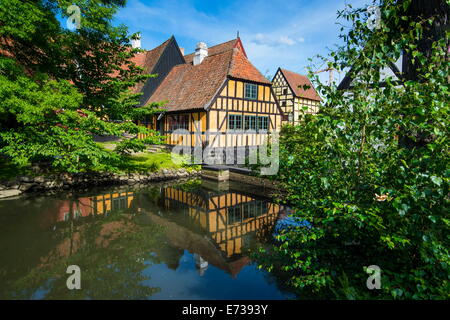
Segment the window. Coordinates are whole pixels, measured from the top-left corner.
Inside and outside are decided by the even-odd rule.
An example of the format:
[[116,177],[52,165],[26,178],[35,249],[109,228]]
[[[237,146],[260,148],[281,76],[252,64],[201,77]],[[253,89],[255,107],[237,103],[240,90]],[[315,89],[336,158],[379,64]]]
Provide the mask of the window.
[[267,116],[262,116],[258,117],[258,129],[261,130],[268,130],[268,128],[269,120]]
[[241,130],[242,128],[242,116],[240,115],[229,115],[228,118],[228,129],[231,130]]
[[239,205],[238,205],[231,207],[227,208],[228,220],[228,225],[230,225],[242,221],[241,210],[241,206]]
[[173,131],[179,129],[184,129],[189,130],[189,115],[174,115],[168,117],[169,129],[169,131]]
[[294,120],[294,114],[293,113],[289,113],[288,116],[288,120],[289,122],[293,122]]
[[287,102],[285,101],[283,101],[282,104],[283,107],[286,107],[287,106]]
[[253,84],[247,84],[249,83],[245,84],[245,98],[248,99],[256,100],[257,98],[257,85]]
[[145,116],[144,119],[141,120],[141,124],[146,127],[151,126],[153,123],[153,118],[149,116]]
[[285,88],[283,90],[283,95],[287,95],[288,94],[288,90],[289,89]]
[[257,215],[257,209],[258,201],[253,201],[251,202],[250,202],[243,204],[243,219],[247,219],[256,217]]
[[245,123],[244,129],[247,130],[256,130],[257,128],[257,117],[255,116],[245,116],[245,118],[244,125]]
[[112,210],[117,210],[126,209],[127,207],[127,198],[125,197],[119,197],[114,199],[113,198],[112,205]]
[[261,201],[260,199],[256,215],[259,216],[266,214],[269,210],[268,203],[265,201]]

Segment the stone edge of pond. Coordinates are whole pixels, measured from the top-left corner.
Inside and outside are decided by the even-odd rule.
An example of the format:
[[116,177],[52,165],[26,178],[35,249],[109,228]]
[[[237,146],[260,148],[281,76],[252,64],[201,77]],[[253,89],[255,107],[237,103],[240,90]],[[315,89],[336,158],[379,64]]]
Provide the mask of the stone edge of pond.
[[157,172],[145,174],[133,173],[127,174],[105,173],[86,173],[70,174],[66,173],[57,175],[27,176],[22,176],[10,181],[0,181],[0,200],[6,199],[26,193],[50,191],[67,190],[78,188],[123,185],[131,185],[142,184],[194,177],[200,176],[201,171],[193,170],[189,171],[183,168],[176,170],[164,169]]

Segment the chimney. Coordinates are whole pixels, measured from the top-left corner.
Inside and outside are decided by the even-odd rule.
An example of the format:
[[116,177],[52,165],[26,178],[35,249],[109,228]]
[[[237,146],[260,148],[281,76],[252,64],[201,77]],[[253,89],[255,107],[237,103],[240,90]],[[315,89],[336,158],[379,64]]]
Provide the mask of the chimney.
[[180,49],[182,55],[184,56],[185,54],[185,49],[180,47],[179,49]]
[[206,44],[202,42],[199,42],[197,45],[194,56],[193,63],[194,66],[197,65],[201,64],[205,57],[206,58],[208,55],[208,49]]
[[134,39],[131,40],[132,48],[141,48],[141,35],[139,34],[137,34]]

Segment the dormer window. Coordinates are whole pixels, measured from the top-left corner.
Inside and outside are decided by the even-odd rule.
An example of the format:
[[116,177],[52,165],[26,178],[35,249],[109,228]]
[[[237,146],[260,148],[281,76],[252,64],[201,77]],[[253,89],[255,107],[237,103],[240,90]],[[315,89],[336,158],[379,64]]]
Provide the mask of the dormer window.
[[256,100],[257,98],[257,85],[253,84],[246,83],[245,86],[245,95],[244,95],[246,99]]

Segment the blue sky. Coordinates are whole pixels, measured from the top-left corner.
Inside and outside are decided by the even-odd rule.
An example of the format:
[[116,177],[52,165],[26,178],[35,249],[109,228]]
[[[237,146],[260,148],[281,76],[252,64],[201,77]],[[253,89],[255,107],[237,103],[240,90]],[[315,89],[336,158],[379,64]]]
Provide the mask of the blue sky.
[[[366,7],[372,0],[232,0],[128,0],[127,6],[119,11],[115,22],[126,24],[131,32],[141,31],[142,35],[142,48],[151,50],[174,34],[180,47],[184,47],[187,54],[194,51],[196,43],[200,41],[206,42],[208,46],[234,39],[238,30],[250,61],[264,74],[273,74],[279,66],[303,74],[307,73],[305,67],[309,64],[308,59],[318,54],[324,55],[338,42],[339,28],[336,24],[336,12],[349,3],[356,7]],[[328,75],[324,74],[322,78],[326,79]]]

